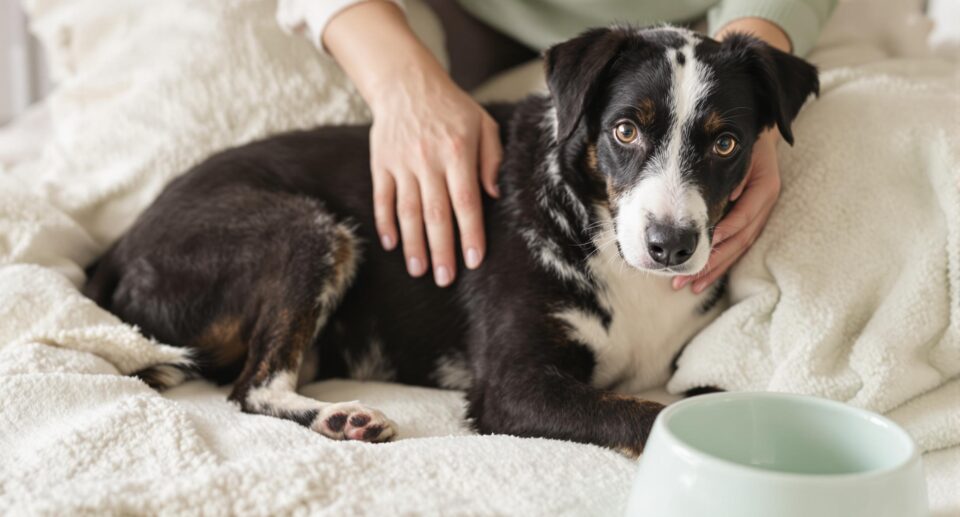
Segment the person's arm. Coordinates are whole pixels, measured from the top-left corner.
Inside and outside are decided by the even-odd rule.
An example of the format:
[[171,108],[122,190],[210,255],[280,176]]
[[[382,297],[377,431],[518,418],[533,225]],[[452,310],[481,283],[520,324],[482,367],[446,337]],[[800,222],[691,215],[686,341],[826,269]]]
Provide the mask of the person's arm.
[[[754,145],[749,169],[744,180],[731,196],[731,200],[738,200],[732,211],[723,218],[714,231],[713,250],[707,265],[701,274],[693,276],[680,276],[673,278],[674,289],[680,289],[691,283],[694,293],[700,293],[725,274],[736,261],[750,248],[761,232],[779,196],[781,185],[776,146],[780,139],[779,131],[772,127],[761,134]],[[775,24],[765,19],[748,17],[737,19],[721,28],[714,37],[719,40],[733,33],[745,33],[750,34],[785,52],[791,52],[791,41],[783,30]]]
[[465,262],[469,268],[478,268],[486,252],[480,186],[492,197],[498,196],[496,180],[501,154],[498,126],[486,111],[454,83],[440,64],[410,29],[402,10],[393,1],[367,0],[344,7],[323,23],[319,35],[322,45],[338,62],[354,83],[372,110],[371,155],[376,223],[382,246],[391,250],[401,241],[409,274],[421,277],[431,266],[437,285],[448,286],[456,276],[456,257],[453,221],[455,215]]
[[[717,40],[734,29],[753,33],[760,38],[786,51],[802,56],[809,52],[836,5],[837,0],[721,0],[708,13],[709,31]],[[778,31],[788,41],[788,49],[778,46],[780,36],[773,34]],[[761,27],[767,23],[770,27]],[[766,36],[774,36],[772,40]]]

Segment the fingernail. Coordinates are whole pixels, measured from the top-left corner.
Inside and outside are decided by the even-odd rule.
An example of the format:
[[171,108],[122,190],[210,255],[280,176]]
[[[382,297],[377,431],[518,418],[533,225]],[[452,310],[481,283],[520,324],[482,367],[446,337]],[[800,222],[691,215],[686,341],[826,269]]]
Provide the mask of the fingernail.
[[500,196],[500,191],[499,187],[496,184],[492,186],[493,197],[495,198],[499,198]]
[[468,248],[466,255],[466,264],[469,268],[473,269],[479,266],[481,261],[479,251],[475,248]]
[[695,294],[699,294],[710,284],[703,283],[695,283],[693,286],[693,291]]
[[415,257],[408,258],[408,271],[410,275],[415,276],[419,276],[424,273],[423,262],[419,258]]
[[451,281],[450,272],[446,266],[441,266],[436,268],[435,275],[435,279],[437,284],[441,287],[446,287]]
[[687,280],[688,279],[686,279],[682,277],[674,277],[672,282],[672,286],[674,290],[677,290],[682,289],[685,284]]
[[381,243],[383,248],[388,251],[393,250],[395,243],[392,237],[385,234],[381,236]]

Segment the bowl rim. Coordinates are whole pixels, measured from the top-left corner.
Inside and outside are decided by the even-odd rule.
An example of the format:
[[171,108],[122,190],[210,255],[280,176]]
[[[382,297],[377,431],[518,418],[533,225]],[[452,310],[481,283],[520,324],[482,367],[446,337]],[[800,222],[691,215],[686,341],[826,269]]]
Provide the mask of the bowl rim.
[[[829,399],[814,396],[775,392],[721,392],[694,396],[668,405],[659,415],[655,424],[672,447],[678,447],[708,464],[743,474],[772,479],[811,482],[827,481],[832,482],[861,481],[885,476],[903,469],[909,465],[920,460],[919,448],[913,438],[900,426],[888,418],[874,412]],[[837,409],[866,420],[875,425],[880,425],[898,436],[907,446],[908,452],[903,459],[889,466],[860,472],[833,474],[800,473],[771,470],[744,464],[722,458],[704,451],[690,444],[673,433],[668,424],[678,411],[682,411],[689,406],[725,400],[748,400],[759,398],[773,400],[784,400]]]

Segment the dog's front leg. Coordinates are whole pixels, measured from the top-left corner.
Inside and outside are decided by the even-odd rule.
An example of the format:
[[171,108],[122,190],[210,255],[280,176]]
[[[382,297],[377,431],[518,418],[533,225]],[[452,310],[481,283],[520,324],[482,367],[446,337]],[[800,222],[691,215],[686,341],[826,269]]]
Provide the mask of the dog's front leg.
[[636,397],[597,389],[589,384],[593,361],[592,355],[586,347],[574,342],[563,341],[523,347],[523,354],[505,354],[497,366],[488,370],[489,375],[475,383],[469,394],[469,413],[479,432],[560,439],[606,446],[635,458],[641,453],[654,421],[664,405]]

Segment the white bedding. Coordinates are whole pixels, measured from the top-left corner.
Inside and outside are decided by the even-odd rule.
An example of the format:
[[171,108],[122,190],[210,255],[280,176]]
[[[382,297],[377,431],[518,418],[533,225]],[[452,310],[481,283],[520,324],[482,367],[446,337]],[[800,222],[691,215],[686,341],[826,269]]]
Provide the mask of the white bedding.
[[[82,282],[82,267],[116,237],[170,177],[215,148],[286,128],[366,119],[366,112],[336,70],[304,42],[284,38],[270,21],[271,2],[262,0],[174,1],[150,7],[136,0],[31,2],[38,29],[49,41],[71,41],[55,51],[64,81],[50,101],[52,133],[42,156],[0,177],[0,513],[136,513],[274,514],[288,512],[367,514],[421,513],[549,515],[556,514],[618,514],[625,502],[635,463],[603,449],[548,440],[472,436],[462,425],[463,400],[459,393],[385,384],[330,381],[307,386],[304,393],[331,401],[359,399],[382,410],[400,425],[399,440],[383,445],[331,442],[287,421],[242,414],[224,400],[225,389],[196,381],[161,395],[120,374],[169,357],[170,350],[155,345],[78,295],[75,286]],[[957,84],[956,65],[920,56],[921,30],[857,30],[864,6],[850,1],[839,8],[815,58],[828,67],[823,105],[810,105],[797,127],[798,148],[783,155],[798,160],[814,151],[818,128],[803,124],[830,124],[834,98],[888,77],[883,95],[930,93]],[[925,454],[931,503],[936,515],[960,515],[960,447],[954,446],[960,423],[953,414],[928,410],[958,407],[960,387],[956,381],[941,386],[927,405],[907,404],[892,413],[914,433],[932,431],[920,444],[936,451]],[[130,56],[146,56],[155,64],[140,77],[127,74]],[[119,40],[147,43],[164,37],[171,45],[143,47],[139,53],[118,47]],[[340,99],[331,112],[304,110],[318,98]],[[748,270],[732,284],[735,293],[750,286]],[[947,156],[956,159],[956,136],[947,137]],[[227,59],[232,72],[224,77],[219,59]],[[91,120],[111,120],[111,127],[91,126]],[[238,15],[252,12],[264,15],[251,21]],[[129,16],[123,24],[112,22],[118,12]],[[77,27],[102,29],[75,35]],[[264,57],[265,48],[284,52]]]

